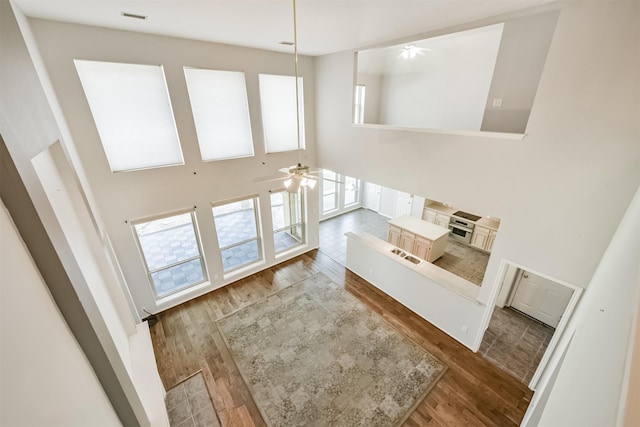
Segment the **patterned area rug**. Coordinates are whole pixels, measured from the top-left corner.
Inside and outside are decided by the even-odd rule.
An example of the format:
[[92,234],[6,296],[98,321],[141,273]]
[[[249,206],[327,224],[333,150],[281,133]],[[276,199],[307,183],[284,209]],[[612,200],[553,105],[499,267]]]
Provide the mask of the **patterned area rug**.
[[220,319],[217,324],[267,423],[272,426],[396,426],[404,421],[446,370],[445,365],[392,328],[381,318],[325,276],[319,273]]

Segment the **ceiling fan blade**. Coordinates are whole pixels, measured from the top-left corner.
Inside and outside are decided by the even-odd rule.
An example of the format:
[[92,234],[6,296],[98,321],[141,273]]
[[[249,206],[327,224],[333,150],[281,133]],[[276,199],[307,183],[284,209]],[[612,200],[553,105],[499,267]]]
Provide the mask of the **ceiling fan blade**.
[[263,177],[254,179],[254,183],[272,182],[275,181],[284,180],[288,178],[290,176],[286,175],[280,175],[276,176],[272,175],[272,176]]

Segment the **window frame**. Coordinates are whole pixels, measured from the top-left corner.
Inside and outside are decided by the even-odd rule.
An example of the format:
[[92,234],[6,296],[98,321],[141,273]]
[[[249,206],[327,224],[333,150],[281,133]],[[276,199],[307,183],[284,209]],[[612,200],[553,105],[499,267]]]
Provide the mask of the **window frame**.
[[[264,117],[273,117],[275,115],[268,112],[265,103],[265,97],[263,91],[264,84],[261,80],[263,76],[267,79],[274,77],[286,78],[291,79],[294,88],[296,83],[296,76],[280,74],[263,73],[259,73],[258,77],[262,127],[263,129],[264,148],[266,154],[284,153],[293,151],[306,149],[306,132],[305,119],[304,96],[304,79],[302,75],[297,76],[298,86],[298,96],[296,104],[298,110],[299,118],[295,114],[295,108],[293,108],[292,126],[294,126],[297,133],[293,141],[296,146],[282,150],[274,150],[269,144],[270,139],[268,134],[268,130],[274,127],[266,124],[270,121]],[[278,114],[282,115],[282,111],[277,111]]]
[[[299,191],[295,193],[290,193],[284,189],[277,191],[271,191],[269,200],[270,212],[272,216],[272,224],[274,240],[274,253],[276,256],[294,249],[307,243],[307,231],[306,208],[306,191]],[[286,225],[277,229],[273,227],[273,207],[272,196],[281,193],[287,197],[297,196],[299,197],[298,201],[300,210],[300,221]],[[296,227],[300,227],[301,233],[300,239],[297,244],[278,251],[275,246],[275,235],[280,232],[296,228]],[[296,240],[294,236],[291,236]]]
[[[322,169],[322,193],[321,214],[324,215],[335,211],[339,209],[340,205],[340,196],[342,184],[340,184],[340,175],[336,172],[326,169]],[[328,210],[325,210],[324,205],[324,197],[329,195],[333,195],[334,203],[334,207]],[[325,194],[325,182],[331,183],[329,184],[335,189],[331,193]],[[330,172],[335,176],[330,180],[326,180],[324,176],[325,172]]]
[[364,124],[364,113],[366,94],[366,85],[362,84],[356,84],[354,90],[353,122],[355,124]]
[[[341,175],[344,179],[344,199],[343,208],[347,208],[356,205],[360,203],[360,196],[361,180],[357,178],[345,175]],[[347,180],[352,178],[355,182],[354,187],[355,196],[355,200],[351,203],[347,203],[346,199],[348,191],[347,188]]]
[[[147,278],[155,299],[157,301],[167,298],[171,296],[209,281],[209,277],[204,256],[196,215],[195,216],[196,208],[193,207],[150,216],[130,221],[131,227],[138,250],[141,257]],[[141,224],[178,216],[185,214],[189,212],[191,219],[191,224],[195,237],[199,255],[156,269],[150,270],[136,227]],[[191,284],[163,295],[158,294],[152,275],[160,271],[167,270],[176,266],[190,262],[196,259],[200,259],[203,276],[203,280]]]
[[[236,197],[222,201],[211,203],[212,218],[217,240],[216,245],[218,250],[223,271],[223,275],[227,275],[245,267],[264,261],[263,240],[261,230],[260,212],[259,209],[260,204],[259,195],[255,194],[253,195]],[[256,236],[252,238],[243,240],[223,247],[220,245],[218,227],[215,218],[214,208],[248,200],[251,200],[253,204],[253,210],[256,232]],[[223,251],[237,247],[256,240],[258,251],[258,257],[257,259],[234,267],[227,270],[224,269],[224,263],[222,255]]]
[[[184,66],[183,71],[187,88],[187,92],[200,153],[201,160],[204,162],[210,162],[234,159],[246,158],[255,156],[255,150],[248,93],[246,82],[246,74],[242,71],[214,69]],[[215,135],[214,141],[204,140],[204,136],[210,136],[205,134],[205,130],[202,126],[202,122],[195,118],[203,115],[195,111],[200,111],[201,104],[197,103],[198,98],[191,92],[189,82],[191,78],[198,78],[194,76],[189,77],[190,71],[197,72],[208,72],[213,75],[230,74],[241,75],[243,83],[243,99],[246,109],[247,130],[248,144],[251,153],[245,153],[238,155],[210,158],[204,158],[203,152],[209,145],[216,146],[220,145],[220,135]],[[204,108],[209,109],[211,105],[208,105]],[[215,147],[214,151],[218,150]]]
[[[101,147],[111,173],[118,173],[184,165],[185,161],[165,72],[164,65],[82,59],[73,59],[74,65],[90,113],[97,132]],[[134,144],[128,139],[123,139],[121,134],[111,135],[104,130],[122,127],[122,114],[115,117],[106,115],[105,112],[111,109],[112,98],[103,94],[98,95],[93,84],[96,74],[87,72],[86,66],[101,71],[100,67],[108,67],[110,64],[122,70],[129,67],[130,72],[120,74],[130,78],[136,75],[142,70],[153,70],[158,83],[162,85],[162,91],[154,94],[160,96],[162,105],[166,104],[166,108],[161,108],[163,117],[161,121],[153,121],[154,127],[162,128],[167,131],[164,135],[165,142],[171,142],[171,146],[168,145],[164,148],[170,148],[172,160],[166,161],[134,165],[122,165],[124,157],[138,157],[152,149],[153,143],[144,143]],[[144,99],[147,105],[157,105],[148,103],[149,99],[140,97],[138,92],[136,101]],[[130,145],[136,148],[127,150]],[[144,124],[150,124],[145,119]],[[152,92],[145,92],[146,96]],[[142,120],[136,120],[137,124]],[[125,152],[126,156],[121,153]]]

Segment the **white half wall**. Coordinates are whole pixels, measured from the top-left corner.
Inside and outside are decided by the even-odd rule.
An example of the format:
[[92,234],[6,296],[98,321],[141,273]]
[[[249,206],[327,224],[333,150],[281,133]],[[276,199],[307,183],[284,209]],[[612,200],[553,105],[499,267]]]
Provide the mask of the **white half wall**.
[[38,426],[83,427],[88,425],[97,426],[117,426],[121,424],[92,368],[60,313],[5,207],[0,204],[0,234],[2,235],[0,276],[0,331],[2,354],[0,361],[0,424],[4,426]]

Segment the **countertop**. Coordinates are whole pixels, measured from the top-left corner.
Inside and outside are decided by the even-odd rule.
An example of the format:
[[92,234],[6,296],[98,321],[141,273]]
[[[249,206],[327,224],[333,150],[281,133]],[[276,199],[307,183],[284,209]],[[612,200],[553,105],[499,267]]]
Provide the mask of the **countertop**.
[[433,241],[449,235],[450,231],[448,228],[441,227],[437,225],[412,216],[403,216],[389,220],[389,224],[396,226],[426,238]]
[[[487,217],[482,217],[476,221],[470,221],[477,225],[490,228],[498,231],[500,224],[500,219]],[[436,202],[431,202],[423,207],[434,210],[450,216],[459,209],[441,204]]]
[[409,269],[432,280],[433,281],[459,295],[475,304],[482,305],[477,299],[480,289],[477,285],[427,261],[422,260],[416,265],[390,252],[396,247],[389,243],[367,233],[357,234],[349,232],[345,234],[348,238],[356,239],[364,243],[375,250],[383,254]]

